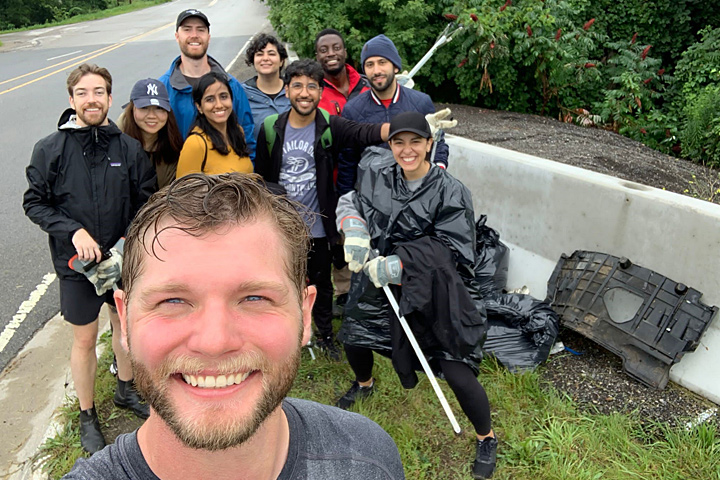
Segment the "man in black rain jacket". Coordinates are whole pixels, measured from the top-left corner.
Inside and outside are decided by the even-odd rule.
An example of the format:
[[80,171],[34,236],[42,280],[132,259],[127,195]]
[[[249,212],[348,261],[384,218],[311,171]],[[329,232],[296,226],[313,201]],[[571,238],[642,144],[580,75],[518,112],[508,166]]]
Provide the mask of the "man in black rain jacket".
[[[110,285],[116,282],[122,267],[121,254],[115,250],[109,259],[106,255],[124,234],[135,214],[153,192],[156,180],[155,171],[139,142],[124,134],[106,116],[112,101],[112,78],[106,69],[94,65],[82,64],[69,74],[67,82],[71,108],[63,112],[58,125],[58,131],[39,141],[35,146],[26,173],[29,186],[24,196],[23,205],[26,215],[49,235],[50,252],[60,285],[61,313],[73,327],[73,343],[70,362],[73,379],[80,404],[81,442],[84,449],[91,453],[104,448],[105,442],[94,407],[94,381],[97,365],[95,350],[98,331],[98,315],[103,303],[108,303],[113,331],[113,348],[117,359],[118,383],[114,399],[116,406],[131,409],[138,417],[147,418],[150,409],[139,398],[132,385],[132,367],[119,342],[120,327]],[[86,263],[96,262],[98,266],[93,272],[94,284],[84,275],[73,270],[69,264],[76,253],[79,260]],[[101,277],[109,284],[103,287]]]

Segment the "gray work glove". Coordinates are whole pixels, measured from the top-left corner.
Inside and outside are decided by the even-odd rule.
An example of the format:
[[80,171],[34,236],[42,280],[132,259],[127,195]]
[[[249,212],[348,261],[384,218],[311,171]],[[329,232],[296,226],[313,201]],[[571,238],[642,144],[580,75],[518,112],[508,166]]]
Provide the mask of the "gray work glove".
[[344,235],[344,258],[348,265],[349,270],[356,273],[361,271],[368,258],[370,250],[370,237],[366,227],[366,222],[359,217],[349,216],[341,219],[341,229]]
[[122,272],[123,254],[115,248],[110,249],[111,254],[109,258],[101,262],[97,267],[97,282],[93,282],[95,286],[97,295],[99,296],[112,289],[114,285],[120,281]]
[[107,291],[103,289],[104,280],[100,280],[98,273],[98,263],[89,270],[85,272],[83,272],[87,279],[92,283],[96,290],[98,297]]
[[364,265],[363,270],[377,288],[381,288],[390,284],[395,284],[400,285],[402,276],[402,262],[399,256],[395,255],[391,255],[386,257],[380,256],[371,260]]
[[448,107],[444,109],[432,114],[427,114],[425,118],[429,125],[433,136],[434,138],[438,130],[443,130],[455,127],[458,121],[453,119],[449,120],[446,119],[451,116],[451,111]]

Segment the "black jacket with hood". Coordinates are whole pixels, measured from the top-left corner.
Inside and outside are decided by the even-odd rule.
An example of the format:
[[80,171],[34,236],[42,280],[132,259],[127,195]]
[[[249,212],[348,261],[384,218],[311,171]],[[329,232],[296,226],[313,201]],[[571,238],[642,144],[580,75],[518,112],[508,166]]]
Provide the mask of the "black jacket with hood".
[[81,127],[75,123],[75,111],[69,108],[60,117],[58,131],[42,139],[35,145],[26,174],[29,186],[23,197],[23,207],[27,216],[49,235],[50,250],[56,272],[61,279],[82,280],[83,276],[69,268],[68,261],[76,252],[71,240],[77,230],[84,227],[103,250],[110,249],[124,234],[135,214],[155,190],[156,178],[155,170],[138,141],[122,133],[112,121],[106,126]]
[[[338,154],[344,147],[365,147],[382,143],[381,124],[361,124],[333,115],[329,117],[329,124],[323,115],[317,110],[315,117],[315,132],[314,155],[316,167],[316,182],[319,207],[324,229],[331,245],[337,243],[339,236],[335,224],[335,212],[338,197],[333,178],[333,168],[339,160]],[[264,125],[261,127],[257,143],[255,166],[255,172],[261,175],[267,182],[278,183],[282,162],[284,138],[290,110],[279,115],[274,125],[276,137],[270,153],[268,149]],[[357,164],[338,164],[338,179],[345,171],[352,171],[353,178]],[[322,134],[329,128],[332,135],[332,143],[328,148],[324,148],[321,143]]]

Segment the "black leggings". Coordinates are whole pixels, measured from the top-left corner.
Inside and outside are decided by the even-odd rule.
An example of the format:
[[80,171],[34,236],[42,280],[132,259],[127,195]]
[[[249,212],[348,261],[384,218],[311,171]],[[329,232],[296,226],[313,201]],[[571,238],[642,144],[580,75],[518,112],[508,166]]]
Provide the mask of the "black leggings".
[[[474,374],[472,369],[466,364],[458,361],[438,360],[439,365],[448,384],[453,391],[462,409],[479,435],[487,435],[491,430],[491,421],[489,400],[484,389]],[[372,371],[374,363],[373,353],[370,349],[348,345],[344,345],[347,359],[356,376],[357,381],[364,382],[369,381],[372,377]]]

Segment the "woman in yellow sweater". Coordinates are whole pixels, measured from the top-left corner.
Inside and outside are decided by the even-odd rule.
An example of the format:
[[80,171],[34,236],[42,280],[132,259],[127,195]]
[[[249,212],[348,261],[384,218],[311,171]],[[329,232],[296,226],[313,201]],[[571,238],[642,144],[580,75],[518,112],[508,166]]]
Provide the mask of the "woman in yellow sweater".
[[178,161],[177,178],[193,173],[219,174],[231,172],[252,173],[253,169],[243,131],[232,107],[233,103],[232,93],[228,81],[222,74],[211,72],[201,77],[192,94],[198,113],[191,131],[184,144]]

